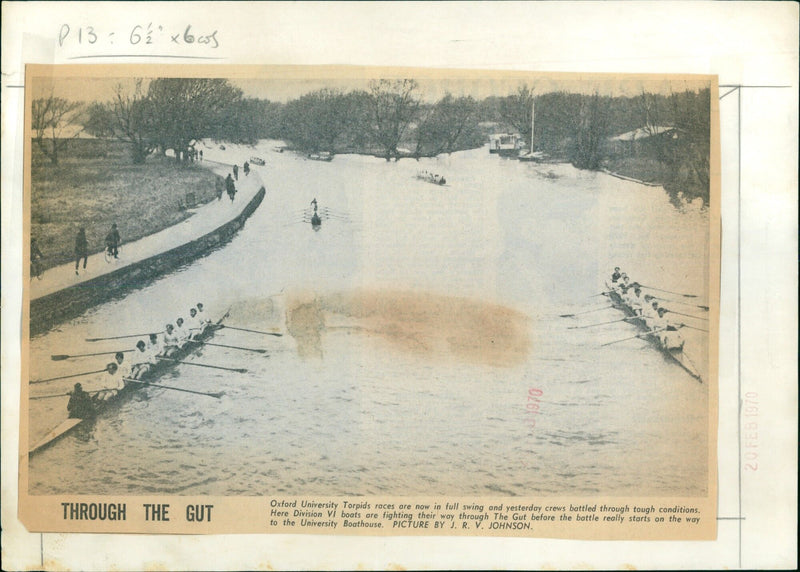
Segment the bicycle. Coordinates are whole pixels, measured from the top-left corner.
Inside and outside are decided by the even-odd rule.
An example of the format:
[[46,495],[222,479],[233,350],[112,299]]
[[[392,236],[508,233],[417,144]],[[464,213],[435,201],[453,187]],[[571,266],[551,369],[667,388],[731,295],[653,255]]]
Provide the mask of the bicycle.
[[119,246],[115,246],[108,243],[104,251],[104,258],[106,263],[110,263],[115,260],[119,260],[119,254],[120,250]]

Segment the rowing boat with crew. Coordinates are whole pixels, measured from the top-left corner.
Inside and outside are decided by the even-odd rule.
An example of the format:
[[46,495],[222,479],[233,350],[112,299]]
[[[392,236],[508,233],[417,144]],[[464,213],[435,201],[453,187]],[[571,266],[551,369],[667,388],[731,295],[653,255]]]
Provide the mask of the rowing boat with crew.
[[[138,389],[149,386],[162,387],[153,383],[166,372],[174,368],[182,360],[200,347],[220,329],[224,327],[222,323],[228,314],[226,313],[217,322],[205,324],[201,332],[189,339],[168,358],[164,358],[151,366],[139,379],[125,378],[124,386],[105,400],[93,399],[90,414],[75,418],[69,418],[53,429],[31,447],[28,454],[32,455],[46,448],[83,423],[92,419],[115,404],[121,402]],[[200,393],[189,390],[181,389],[183,391],[194,393]],[[218,397],[218,394],[203,394]]]
[[[658,333],[666,332],[668,328],[651,329],[643,316],[638,313],[633,307],[625,302],[619,292],[606,282],[607,289],[605,293],[613,303],[615,307],[623,311],[628,317],[627,322],[634,324],[646,334],[637,336],[648,341],[664,355],[679,365],[693,377],[702,383],[702,377],[698,369],[684,351],[683,346],[683,341],[678,345],[670,344],[664,336]],[[677,327],[669,326],[670,330],[677,332]]]

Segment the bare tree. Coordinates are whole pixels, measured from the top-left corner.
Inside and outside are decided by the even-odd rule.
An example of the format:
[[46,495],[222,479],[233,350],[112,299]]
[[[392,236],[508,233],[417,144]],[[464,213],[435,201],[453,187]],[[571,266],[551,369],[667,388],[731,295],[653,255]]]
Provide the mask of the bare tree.
[[176,158],[188,156],[187,152],[192,141],[213,135],[220,127],[226,108],[241,101],[242,91],[229,83],[227,79],[211,78],[157,78],[150,83],[147,96],[147,113],[152,126],[155,140],[163,149],[172,148],[175,152]]
[[417,126],[415,156],[429,155],[434,156],[444,152],[449,153],[470,144],[476,137],[474,127],[476,123],[477,104],[472,97],[464,97],[454,98],[449,92],[433,106],[426,110],[423,117]]
[[317,152],[323,150],[333,153],[337,142],[347,129],[351,120],[348,115],[349,107],[349,99],[340,91],[325,88],[302,96],[298,99],[289,102],[286,106],[284,114],[284,126],[286,137],[299,147],[307,151]]
[[421,101],[414,95],[419,85],[414,79],[390,80],[383,79],[370,81],[370,101],[372,109],[372,128],[375,141],[381,148],[388,162],[392,157],[399,158],[398,146],[407,128],[415,118]]
[[516,94],[510,95],[501,99],[499,107],[499,112],[502,119],[506,124],[521,134],[525,140],[530,141],[532,120],[531,115],[533,111],[534,93],[534,89],[526,85],[522,85],[518,89]]
[[573,164],[579,168],[595,170],[599,168],[602,158],[603,146],[608,130],[608,99],[601,97],[597,91],[592,96],[582,96],[579,112],[579,121],[575,141],[575,148],[573,156]]
[[32,102],[32,115],[31,124],[33,140],[44,154],[54,165],[58,164],[60,154],[66,147],[71,139],[75,139],[82,129],[74,129],[78,124],[83,106],[81,102],[72,102],[62,98],[56,97],[51,93],[48,97],[36,99]]
[[117,129],[123,137],[127,139],[131,144],[132,159],[135,164],[142,164],[155,147],[153,132],[152,115],[148,109],[149,103],[144,92],[142,78],[136,78],[133,93],[127,93],[121,84],[117,85],[113,105],[113,111]]
[[[657,159],[663,163],[671,163],[668,153],[668,149],[663,138],[664,120],[662,117],[662,109],[664,101],[663,97],[656,94],[645,92],[643,88],[641,96],[636,98],[636,103],[642,127],[649,140],[649,147],[655,151]],[[633,139],[630,144],[633,146],[637,143]]]
[[84,132],[101,139],[114,137],[116,133],[116,124],[113,107],[113,104],[107,103],[93,102],[87,108],[85,112],[86,117],[83,123]]

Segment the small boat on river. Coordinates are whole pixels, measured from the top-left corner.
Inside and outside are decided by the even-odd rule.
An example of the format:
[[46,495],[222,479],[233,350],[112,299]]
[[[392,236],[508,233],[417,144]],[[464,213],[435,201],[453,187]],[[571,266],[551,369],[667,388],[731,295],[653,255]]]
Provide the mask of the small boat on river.
[[668,347],[663,343],[661,338],[657,334],[650,330],[643,317],[638,314],[633,308],[626,304],[618,292],[606,284],[607,288],[606,294],[613,303],[615,307],[621,310],[630,318],[628,322],[633,324],[645,332],[641,337],[649,342],[665,356],[676,363],[686,371],[693,377],[702,383],[702,376],[695,365],[683,351],[683,344],[678,348]]
[[505,133],[491,134],[490,139],[489,152],[492,154],[497,154],[503,156],[513,156],[517,155],[520,149],[521,140],[519,134]]
[[446,184],[446,180],[443,176],[426,171],[422,171],[417,173],[416,178],[420,180],[437,185],[443,186]]
[[333,160],[333,155],[329,152],[321,152],[317,153],[312,153],[308,154],[308,158],[312,160],[320,161],[329,162]]
[[125,386],[106,400],[93,400],[93,416],[81,418],[69,418],[54,428],[30,448],[28,455],[32,455],[46,448],[79,426],[93,419],[98,415],[126,399],[136,391],[156,381],[166,372],[176,367],[178,361],[182,360],[200,347],[203,342],[211,338],[217,330],[223,328],[222,322],[227,315],[227,313],[215,323],[206,325],[202,332],[195,338],[186,342],[175,355],[171,356],[169,360],[160,361],[147,372],[141,376],[139,383],[125,382]]

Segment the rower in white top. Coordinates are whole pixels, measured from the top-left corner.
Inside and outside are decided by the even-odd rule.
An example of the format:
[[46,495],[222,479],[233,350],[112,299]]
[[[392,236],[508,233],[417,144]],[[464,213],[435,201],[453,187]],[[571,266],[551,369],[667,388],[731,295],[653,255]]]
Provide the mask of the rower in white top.
[[143,340],[138,341],[136,347],[138,351],[133,359],[134,364],[131,371],[131,377],[135,379],[139,379],[153,368],[158,361],[157,357],[160,353],[162,348],[158,340],[158,335],[154,333],[149,335],[149,340],[146,344]]
[[648,294],[644,298],[644,304],[642,308],[642,316],[644,317],[646,325],[652,329],[652,321],[657,317],[658,303],[653,296]]
[[124,354],[118,351],[115,355],[115,361],[108,364],[107,371],[112,377],[111,381],[106,383],[106,386],[96,394],[96,400],[104,401],[116,395],[125,385],[124,378],[130,376],[130,366],[124,359]]
[[660,340],[664,348],[671,350],[682,350],[684,345],[684,340],[678,330],[678,326],[672,324],[663,316],[669,311],[664,308],[657,308],[657,316],[652,322],[651,330]]
[[175,334],[178,339],[178,343],[179,347],[183,347],[187,343],[189,339],[189,332],[185,326],[183,318],[179,317],[176,321],[175,330]]
[[163,340],[163,347],[161,353],[158,355],[165,357],[171,357],[179,351],[180,347],[180,339],[172,324],[167,324],[166,327]]
[[198,315],[197,314],[198,321],[204,326],[211,324],[211,320],[203,316],[204,306],[202,302],[197,304],[197,309]]
[[629,299],[628,301],[629,305],[634,311],[638,315],[642,315],[642,311],[644,300],[642,297],[642,291],[640,285],[637,283],[633,283],[633,293],[631,296],[629,292]]
[[198,313],[196,308],[191,308],[189,316],[183,326],[187,333],[187,339],[195,339],[202,334],[204,327],[198,318]]

